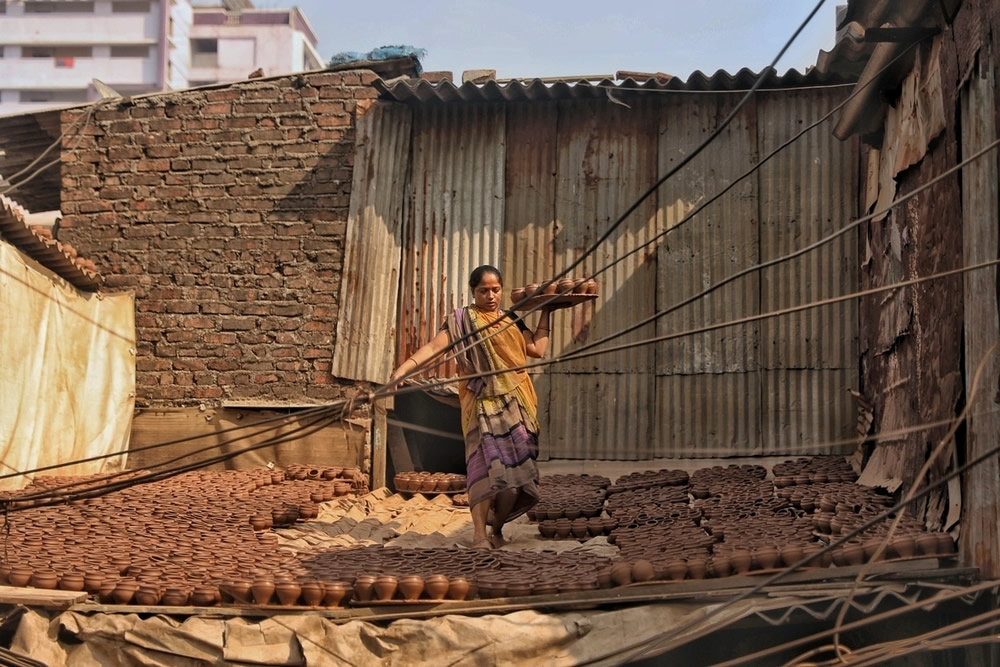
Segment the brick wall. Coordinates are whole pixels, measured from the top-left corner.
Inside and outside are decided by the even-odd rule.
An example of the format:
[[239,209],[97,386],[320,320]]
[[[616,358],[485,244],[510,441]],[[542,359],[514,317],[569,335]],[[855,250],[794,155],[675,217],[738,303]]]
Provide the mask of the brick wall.
[[[219,88],[154,95],[97,110],[81,141],[71,134],[64,142],[62,173],[62,228],[59,235],[96,261],[111,290],[133,290],[136,296],[137,356],[137,404],[147,406],[186,405],[225,399],[268,402],[324,401],[342,396],[345,386],[330,375],[352,174],[355,120],[374,102],[373,72],[358,71],[288,76],[284,78],[242,82]],[[63,113],[64,128],[81,112]]]

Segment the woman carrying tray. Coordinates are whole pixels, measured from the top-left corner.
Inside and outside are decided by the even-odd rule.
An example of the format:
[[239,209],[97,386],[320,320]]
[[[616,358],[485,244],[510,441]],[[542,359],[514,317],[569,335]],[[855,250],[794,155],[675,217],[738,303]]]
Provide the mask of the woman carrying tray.
[[[469,280],[474,303],[450,314],[436,336],[402,363],[392,376],[392,382],[435,358],[452,343],[480,330],[458,346],[457,350],[470,348],[457,357],[461,374],[470,375],[492,371],[504,371],[497,374],[459,382],[459,395],[467,465],[467,487],[474,530],[473,547],[482,549],[503,545],[502,527],[538,503],[539,492],[536,460],[538,452],[538,401],[531,378],[525,370],[506,370],[523,366],[528,357],[542,358],[548,345],[551,309],[542,307],[537,328],[532,332],[519,317],[501,309],[504,282],[498,268],[484,264],[473,271]],[[493,513],[493,535],[486,533],[490,509]]]

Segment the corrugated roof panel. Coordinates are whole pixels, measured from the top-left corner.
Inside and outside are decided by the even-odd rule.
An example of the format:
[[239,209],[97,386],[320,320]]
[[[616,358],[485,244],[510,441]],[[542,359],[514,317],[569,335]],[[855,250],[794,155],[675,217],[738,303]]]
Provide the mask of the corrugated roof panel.
[[[421,79],[404,79],[388,83],[380,79],[375,82],[375,87],[383,97],[409,103],[450,102],[507,102],[570,99],[598,99],[636,92],[675,91],[697,91],[720,92],[745,90],[752,87],[760,73],[744,68],[733,74],[720,69],[710,76],[696,70],[686,80],[675,76],[666,80],[661,78],[588,81],[569,80],[548,84],[538,79],[518,79],[502,82],[491,81],[484,84],[464,83],[458,87],[450,81],[434,83]],[[853,79],[841,73],[822,73],[814,69],[805,74],[792,69],[781,75],[771,69],[762,83],[762,88],[790,88],[806,86],[820,86],[850,83]]]
[[404,187],[409,168],[412,113],[410,108],[395,103],[380,103],[359,119],[356,135],[356,145],[351,196],[346,235],[337,332],[331,373],[337,377],[379,383],[387,381],[392,371],[402,238]]
[[[404,243],[398,359],[398,364],[434,336],[449,312],[470,302],[471,297],[467,282],[471,270],[482,264],[502,265],[505,154],[504,147],[505,116],[502,106],[480,105],[473,107],[428,107],[414,112],[411,189],[412,197]],[[447,377],[457,373],[457,365],[453,362],[429,375]]]
[[847,453],[853,450],[854,445],[836,446],[817,446],[823,443],[850,439],[856,435],[857,408],[847,388],[857,385],[857,369],[836,369],[814,370],[777,369],[773,370],[762,370],[760,374],[762,399],[761,446],[755,453],[770,455],[784,454],[793,455]]
[[705,458],[754,455],[762,452],[760,437],[761,421],[761,380],[759,371],[737,373],[707,373],[691,375],[661,375],[656,377],[656,439],[663,456],[691,458]]
[[0,195],[0,237],[40,264],[66,280],[79,289],[86,291],[98,291],[104,279],[96,272],[82,269],[64,250],[64,245],[56,240],[43,238],[37,235],[25,222],[26,211],[16,203],[4,195]]

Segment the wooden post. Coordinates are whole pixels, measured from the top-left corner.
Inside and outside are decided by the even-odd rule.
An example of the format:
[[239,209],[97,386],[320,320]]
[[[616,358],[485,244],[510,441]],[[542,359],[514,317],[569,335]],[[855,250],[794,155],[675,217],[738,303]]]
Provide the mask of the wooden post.
[[373,430],[372,446],[371,489],[375,490],[386,486],[386,471],[387,409],[384,401],[376,400],[374,404],[374,417],[372,426]]
[[[963,564],[979,568],[984,579],[1000,576],[1000,469],[997,455],[968,470],[964,478],[962,520],[960,542],[960,557]],[[971,264],[997,258],[1000,245],[998,229],[998,160],[995,156],[970,164],[962,174],[962,206],[963,264]],[[964,299],[965,390],[968,398],[976,368],[993,345],[1000,340],[1000,318],[997,287],[997,268],[965,273]],[[992,64],[988,60],[969,79],[967,86],[961,92],[962,155],[971,154],[994,140],[996,111]],[[1000,443],[1000,414],[996,413],[997,379],[1000,375],[1000,351],[994,351],[986,363],[976,395],[970,407],[966,428],[966,460],[977,457]]]

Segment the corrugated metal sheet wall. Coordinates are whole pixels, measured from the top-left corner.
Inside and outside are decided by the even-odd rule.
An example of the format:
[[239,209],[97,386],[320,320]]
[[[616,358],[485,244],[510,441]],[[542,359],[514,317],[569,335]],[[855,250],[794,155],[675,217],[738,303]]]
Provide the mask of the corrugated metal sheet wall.
[[403,221],[404,182],[409,172],[412,110],[402,104],[379,103],[358,121],[354,174],[346,235],[344,267],[340,292],[340,306],[332,367],[334,376],[377,383],[385,382],[391,373],[396,330],[397,304]]
[[[502,265],[505,153],[505,113],[502,105],[447,105],[419,108],[415,111],[411,184],[412,194],[404,243],[398,364],[435,335],[448,312],[468,302],[470,294],[466,279],[476,266],[486,263]],[[451,362],[428,375],[449,376],[457,373],[456,363]]]
[[[652,95],[627,107],[607,101],[574,101],[488,105],[438,105],[415,108],[411,216],[404,249],[401,356],[434,334],[448,309],[469,301],[465,278],[475,265],[492,260],[504,270],[508,288],[545,279],[569,265],[656,179],[712,131],[735,104],[735,95]],[[783,452],[802,443],[832,440],[852,433],[854,417],[845,388],[856,386],[856,318],[852,304],[794,318],[751,325],[551,366],[536,378],[544,418],[543,456],[600,459],[639,459],[670,456],[712,456]],[[639,252],[600,276],[601,297],[596,304],[555,313],[551,354],[564,354],[638,321],[739,270],[817,239],[852,217],[855,200],[856,147],[834,141],[824,125],[658,245]],[[843,92],[810,91],[760,94],[706,152],[665,185],[574,273],[588,274],[651,239],[744,171],[772,147],[833,106]],[[851,236],[788,267],[746,278],[614,342],[637,340],[849,291],[856,287],[855,239]]]

